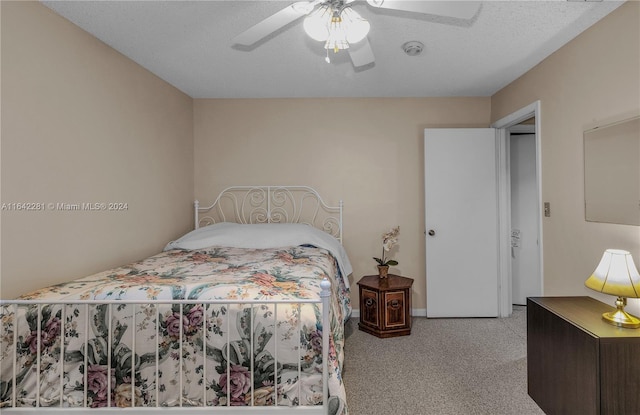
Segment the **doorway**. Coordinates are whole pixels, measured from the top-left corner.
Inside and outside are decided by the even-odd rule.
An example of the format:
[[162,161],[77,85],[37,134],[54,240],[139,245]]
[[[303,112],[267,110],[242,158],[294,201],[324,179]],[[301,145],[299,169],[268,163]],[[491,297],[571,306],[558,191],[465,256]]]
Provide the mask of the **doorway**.
[[[541,134],[540,101],[537,101],[499,120],[492,125],[498,132],[498,158],[499,170],[498,174],[499,198],[499,232],[500,236],[499,259],[499,317],[508,317],[512,312],[514,302],[521,303],[522,296],[538,296],[543,294],[543,259],[541,177]],[[514,204],[522,203],[523,199],[516,201],[512,200],[512,176],[513,161],[511,152],[512,134],[524,129],[533,129],[528,140],[522,140],[529,149],[527,151],[534,166],[529,166],[525,174],[532,183],[528,183],[529,191],[526,197],[528,209],[526,224],[522,222]],[[532,268],[527,263],[537,265],[536,270],[522,274],[521,269]],[[515,127],[527,120],[531,120],[530,127]],[[526,237],[528,252],[524,253],[521,249]],[[514,287],[518,293],[523,289],[523,294],[514,295]],[[521,182],[514,184],[520,191]],[[531,176],[531,167],[535,169],[535,174]],[[523,143],[513,141],[516,146]],[[528,230],[524,234],[523,226]],[[515,177],[518,182],[522,178]]]
[[510,180],[511,260],[512,304],[517,305],[526,305],[526,298],[530,296],[538,296],[542,294],[539,283],[538,215],[538,199],[536,173],[536,140],[534,120],[531,119],[509,128],[509,160]]

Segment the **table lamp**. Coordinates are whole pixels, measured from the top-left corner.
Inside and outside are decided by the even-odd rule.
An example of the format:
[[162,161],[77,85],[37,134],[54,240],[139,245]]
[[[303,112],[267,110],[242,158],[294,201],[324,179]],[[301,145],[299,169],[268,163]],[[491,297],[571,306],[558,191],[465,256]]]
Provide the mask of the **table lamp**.
[[600,262],[593,274],[586,280],[585,285],[589,288],[599,292],[612,295],[617,296],[616,304],[617,310],[610,312],[605,312],[602,316],[605,321],[618,327],[631,328],[636,328],[640,327],[640,319],[625,312],[624,308],[627,303],[627,298],[640,298],[640,276],[632,258],[631,254],[627,251],[615,249],[607,249],[604,253]]

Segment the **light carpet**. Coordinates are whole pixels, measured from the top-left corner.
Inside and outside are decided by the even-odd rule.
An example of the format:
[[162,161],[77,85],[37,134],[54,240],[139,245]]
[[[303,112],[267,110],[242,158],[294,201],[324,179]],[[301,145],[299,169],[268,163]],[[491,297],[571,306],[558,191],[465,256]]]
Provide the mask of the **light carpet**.
[[514,306],[514,313],[508,318],[441,319],[413,318],[411,336],[380,339],[357,329],[358,319],[351,319],[347,324],[347,336],[345,346],[344,380],[349,410],[351,415],[529,415],[545,415],[527,393],[526,334],[526,306]]

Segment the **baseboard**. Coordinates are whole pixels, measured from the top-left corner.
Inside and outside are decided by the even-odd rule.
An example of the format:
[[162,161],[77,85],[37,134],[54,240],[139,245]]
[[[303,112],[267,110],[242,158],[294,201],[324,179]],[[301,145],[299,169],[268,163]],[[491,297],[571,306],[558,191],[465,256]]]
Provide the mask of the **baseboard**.
[[[412,316],[415,317],[426,317],[426,308],[424,309],[412,309]],[[351,318],[359,318],[360,316],[360,310],[358,309],[353,309]]]
[[425,317],[427,316],[427,312],[426,308],[424,309],[412,309],[412,316],[417,317]]

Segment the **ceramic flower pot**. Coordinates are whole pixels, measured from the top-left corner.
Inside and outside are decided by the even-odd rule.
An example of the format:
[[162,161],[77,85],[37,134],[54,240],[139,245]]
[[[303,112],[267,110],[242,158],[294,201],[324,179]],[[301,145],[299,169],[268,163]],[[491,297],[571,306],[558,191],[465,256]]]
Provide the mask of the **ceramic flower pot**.
[[378,265],[379,278],[383,279],[388,277],[388,273],[389,267],[388,265]]

